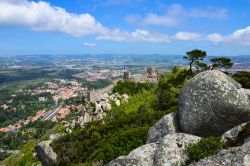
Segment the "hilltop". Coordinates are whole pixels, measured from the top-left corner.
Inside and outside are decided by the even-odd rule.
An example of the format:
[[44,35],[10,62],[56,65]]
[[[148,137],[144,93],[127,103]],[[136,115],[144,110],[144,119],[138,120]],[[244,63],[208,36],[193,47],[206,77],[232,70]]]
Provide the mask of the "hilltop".
[[[216,154],[224,147],[230,148],[232,145],[226,146],[220,142],[220,136],[229,129],[241,123],[247,122],[248,118],[244,112],[248,112],[248,97],[249,91],[245,90],[237,90],[242,86],[249,89],[248,81],[248,73],[243,71],[232,76],[241,83],[241,85],[228,76],[218,71],[206,71],[194,76],[185,68],[175,68],[168,74],[159,76],[155,73],[147,74],[139,81],[133,77],[116,82],[113,86],[111,91],[107,87],[108,91],[99,90],[104,94],[88,102],[79,99],[67,101],[65,104],[77,104],[78,107],[73,107],[76,111],[68,114],[63,119],[56,122],[47,121],[43,122],[39,120],[35,123],[24,127],[21,131],[24,134],[28,134],[29,140],[14,153],[2,162],[2,164],[9,165],[22,165],[39,164],[41,160],[44,165],[72,165],[76,164],[89,165],[96,165],[111,164],[115,162],[127,162],[132,161],[140,165],[141,160],[146,157],[150,159],[147,164],[153,163],[159,165],[162,161],[153,161],[152,157],[157,150],[161,156],[167,154],[160,152],[158,145],[160,141],[177,139],[185,141],[181,143],[176,142],[176,145],[183,144],[182,148],[178,150],[185,156],[181,163],[197,161],[207,156]],[[227,123],[216,120],[212,125],[208,123],[208,126],[214,126],[209,130],[204,125],[203,120],[199,124],[197,119],[191,119],[196,117],[197,113],[188,114],[180,112],[191,106],[185,106],[180,103],[188,103],[198,107],[190,110],[198,110],[207,109],[207,99],[215,101],[223,101],[221,104],[216,104],[210,107],[216,110],[221,110],[217,114],[226,113],[222,110],[229,109],[229,112],[239,110],[243,113],[238,113],[226,114],[226,116],[233,117],[240,116],[234,120]],[[226,98],[223,100],[225,87],[229,88],[231,87],[229,96],[238,104],[237,100],[244,101],[246,105],[236,106],[229,105],[231,101]],[[199,84],[204,88],[213,88],[214,82],[220,81],[221,88],[216,87],[205,94],[199,94]],[[214,149],[205,154],[200,154],[196,149],[210,144]],[[145,82],[145,78],[151,78],[155,75],[159,82],[149,83]],[[205,127],[207,130],[188,127],[188,129],[183,128],[188,125],[195,127]],[[241,143],[236,143],[240,152],[243,145],[242,140]],[[195,89],[197,98],[194,96],[193,101],[187,100],[191,98]],[[187,146],[189,146],[190,155],[184,152]],[[208,116],[209,122],[215,119],[213,116]],[[216,93],[222,97],[219,99],[214,96]],[[237,136],[233,140],[243,139]],[[176,160],[177,153],[171,160]],[[217,128],[224,130],[219,131],[213,130]],[[223,124],[225,127],[216,127]],[[197,121],[197,125],[192,123]],[[200,155],[204,157],[195,157]],[[202,84],[202,79],[205,79]]]

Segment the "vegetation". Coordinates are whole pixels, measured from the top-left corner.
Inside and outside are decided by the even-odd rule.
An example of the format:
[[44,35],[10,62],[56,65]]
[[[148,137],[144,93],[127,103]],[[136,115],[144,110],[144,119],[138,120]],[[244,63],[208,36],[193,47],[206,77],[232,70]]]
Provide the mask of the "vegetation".
[[[9,105],[10,109],[6,110],[3,110],[3,108],[0,112],[0,127],[4,127],[10,124],[14,124],[17,121],[21,119],[25,119],[30,116],[34,116],[37,111],[41,110],[46,109],[54,105],[53,98],[52,100],[52,95],[49,93],[45,93],[37,95],[30,95],[21,93],[17,93],[15,97],[13,97],[13,99],[11,103]],[[47,98],[47,101],[39,101],[39,97],[43,97]]]
[[55,71],[47,71],[39,69],[22,70],[16,69],[18,70],[9,70],[4,72],[3,70],[0,70],[0,84],[4,83],[8,83],[17,81],[21,81],[32,80],[40,78],[54,78],[55,74]]
[[[167,112],[159,112],[153,111],[153,103],[155,99],[154,94],[148,91],[144,91],[135,95],[130,98],[128,103],[116,108],[110,112],[106,118],[104,123],[98,122],[93,122],[91,123],[83,129],[77,129],[72,133],[65,136],[54,142],[52,146],[58,155],[60,165],[66,165],[70,163],[91,163],[94,161],[101,161],[105,164],[111,160],[121,155],[126,155],[133,149],[144,144],[146,141],[147,132],[150,126],[151,126]],[[174,111],[169,109],[169,112]]]
[[0,162],[0,165],[17,166],[22,166],[39,165],[40,162],[38,160],[33,154],[35,151],[34,149],[35,145],[39,142],[33,141],[28,141],[28,142],[21,146],[19,152],[14,153],[6,159],[4,161]]
[[250,72],[246,71],[241,71],[239,72],[238,72],[234,74],[233,73],[233,78],[242,85],[243,89],[244,88],[250,89]]
[[212,62],[211,68],[214,69],[219,69],[219,70],[223,69],[227,69],[232,68],[233,64],[231,61],[231,59],[223,57],[219,57],[221,58],[213,58],[209,60]]
[[56,124],[57,123],[53,122],[48,121],[48,122],[37,121],[34,123],[32,123],[28,125],[24,126],[22,130],[15,132],[6,134],[2,133],[0,136],[0,148],[4,149],[6,148],[11,150],[15,150],[17,149],[23,144],[29,140],[34,140],[39,139],[43,137],[48,134],[48,131],[52,129]]
[[129,95],[133,95],[141,92],[144,90],[150,90],[154,88],[154,85],[149,83],[137,83],[130,81],[118,81],[116,86],[113,88],[113,92],[115,93],[118,92],[120,94],[125,94],[125,93]]
[[182,57],[187,60],[188,60],[189,64],[189,70],[191,74],[193,73],[192,70],[192,66],[194,65],[198,65],[200,64],[200,60],[201,62],[206,56],[207,55],[206,52],[201,50],[196,49],[188,52],[186,52],[186,56]]
[[5,159],[11,155],[10,153],[0,152],[0,161],[1,161]]
[[201,139],[198,143],[188,145],[186,148],[186,149],[189,159],[187,162],[187,164],[189,164],[193,162],[197,161],[206,157],[216,154],[222,149],[223,145],[222,141],[221,143],[221,138],[217,137],[207,137],[209,138],[205,138]]
[[[118,82],[117,86],[114,88],[114,92],[127,93],[131,95],[128,102],[123,104],[119,107],[116,107],[111,110],[106,117],[103,122],[93,122],[88,124],[84,129],[78,128],[73,130],[72,134],[68,134],[53,142],[52,146],[54,150],[58,155],[58,164],[61,165],[75,164],[82,163],[88,165],[92,165],[93,162],[105,164],[121,155],[127,155],[132,150],[146,143],[146,140],[148,129],[164,115],[176,110],[176,103],[180,87],[191,77],[187,76],[188,70],[186,69],[175,68],[172,73],[162,78],[158,88],[155,94],[154,86],[150,84],[144,84],[128,82]],[[156,109],[156,102],[159,101],[158,94],[161,91],[166,91],[173,94],[173,96],[161,98],[162,103],[171,103],[165,105],[164,109]],[[122,87],[123,84],[125,88]]]
[[[21,130],[16,132],[17,133],[1,133],[0,138],[0,148],[4,150],[16,150],[16,152],[10,155],[11,154],[5,153],[1,153],[0,156],[1,160],[0,165],[11,165],[9,166],[16,165],[28,165],[26,166],[32,165],[31,163],[39,163],[36,157],[33,156],[34,150],[35,145],[39,142],[50,139],[49,138],[50,133],[51,134],[60,133],[64,133],[65,131],[63,127],[60,123],[50,122],[51,121],[44,122],[40,121],[36,121],[35,123],[24,126]],[[30,164],[22,164],[24,163],[28,163]],[[16,164],[19,163],[20,161],[20,164]]]
[[191,78],[190,72],[187,69],[183,68],[179,68],[175,67],[172,71],[171,74],[164,76],[160,79],[156,93],[157,98],[155,104],[156,111],[157,110],[166,110],[172,107],[177,105],[177,101],[179,93],[180,88],[182,87],[185,82]]
[[[185,57],[189,63],[189,70],[184,68],[175,68],[168,74],[161,77],[158,85],[146,83],[136,83],[129,81],[119,81],[112,91],[122,94],[127,93],[130,97],[128,103],[124,103],[118,107],[112,107],[112,109],[107,115],[103,121],[92,122],[86,125],[85,128],[76,127],[72,132],[54,141],[52,145],[54,150],[58,155],[58,165],[80,164],[87,165],[91,165],[94,163],[100,163],[105,164],[119,156],[126,155],[132,150],[146,143],[148,129],[160,119],[164,115],[176,110],[178,96],[180,89],[193,75],[192,67],[195,67],[198,71],[218,68],[221,69],[226,69],[232,66],[231,60],[226,58],[215,58],[211,59],[212,65],[208,66],[203,60],[206,56],[206,51],[194,50],[187,53]],[[1,159],[9,157],[0,164],[13,165],[30,165],[38,163],[36,157],[33,157],[34,147],[36,143],[47,138],[52,133],[60,133],[64,132],[64,127],[61,123],[56,124],[52,122],[42,122],[38,121],[34,123],[24,126],[21,130],[11,134],[0,134],[0,148],[15,149],[19,149],[20,152],[9,156],[4,153],[0,155]],[[0,120],[3,126],[17,120],[12,117],[21,118],[32,115],[39,109],[47,108],[52,105],[49,101],[52,101],[50,94],[41,94],[47,98],[49,102],[37,102],[39,96],[34,96],[16,93],[11,107],[16,108],[19,112],[0,110]],[[192,162],[216,153],[223,147],[219,138],[209,137],[200,141],[196,144],[192,144],[186,147],[190,159],[188,163]],[[249,81],[249,73],[236,73],[233,77],[247,88]],[[79,97],[75,97],[64,101],[67,105],[83,103],[83,98]],[[105,80],[98,83],[98,88],[110,82]],[[11,96],[12,92],[1,89],[0,90]],[[10,98],[0,98],[0,104]],[[73,114],[66,118],[76,117],[78,114]],[[68,77],[66,72],[59,73]],[[80,83],[85,84],[85,82]]]
[[211,65],[209,65],[203,62],[203,61],[206,57],[207,56],[206,52],[201,50],[196,49],[188,52],[186,52],[186,56],[183,57],[183,59],[187,60],[189,65],[189,71],[192,76],[193,73],[192,68],[195,67],[197,73],[207,70],[213,70],[217,69],[220,70],[224,69],[228,69],[232,68],[233,64],[230,58],[222,57],[214,58],[210,59]]

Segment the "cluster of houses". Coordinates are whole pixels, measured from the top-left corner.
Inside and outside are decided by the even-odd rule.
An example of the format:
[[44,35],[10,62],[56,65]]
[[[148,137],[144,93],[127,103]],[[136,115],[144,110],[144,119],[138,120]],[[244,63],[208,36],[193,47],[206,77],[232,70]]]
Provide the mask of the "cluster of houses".
[[[76,81],[71,81],[59,79],[54,82],[46,82],[44,86],[37,87],[36,89],[30,90],[32,89],[24,90],[19,90],[19,92],[21,92],[32,95],[38,95],[44,93],[50,93],[53,97],[54,100],[57,101],[60,99],[65,100],[80,95],[88,97],[90,93],[87,88],[83,88],[81,84],[80,84]],[[159,80],[160,76],[156,70],[152,67],[148,67],[147,72],[143,75],[131,75],[130,71],[126,70],[127,71],[124,71],[123,79],[125,80],[129,80],[135,82],[142,82],[157,83]],[[31,117],[29,117],[25,120],[20,120],[14,124],[6,127],[0,128],[0,132],[14,132],[19,129],[24,125],[35,122],[36,121],[45,115],[45,110],[41,110],[43,111],[38,111],[35,116]],[[72,110],[80,110],[82,106],[80,105],[73,105],[69,106],[64,106],[59,109],[57,113],[51,120],[54,121],[61,120],[71,113]],[[39,101],[43,102],[49,100],[45,97],[39,97]],[[111,90],[113,86],[113,84],[109,86],[108,85],[108,90],[105,89],[105,93]],[[8,106],[6,104],[1,106],[5,108],[3,109],[8,109]],[[104,93],[102,90],[100,93]],[[99,92],[98,94],[97,98],[99,96]]]
[[0,128],[0,132],[4,132],[6,133],[10,132],[14,132],[19,129],[24,125],[26,125],[30,123],[33,123],[43,116],[45,112],[45,110],[41,111],[36,112],[36,115],[32,117],[32,116],[29,117],[25,120],[20,120],[18,121],[14,124],[10,125],[6,127]]

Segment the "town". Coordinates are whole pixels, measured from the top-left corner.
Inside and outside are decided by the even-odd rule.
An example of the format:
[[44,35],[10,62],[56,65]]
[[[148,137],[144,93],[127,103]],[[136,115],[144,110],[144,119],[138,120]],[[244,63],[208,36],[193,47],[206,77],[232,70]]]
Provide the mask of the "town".
[[[120,80],[129,80],[133,82],[142,82],[154,83],[156,84],[159,80],[160,74],[154,69],[156,68],[149,66],[144,74],[139,74],[131,75],[130,71],[124,69],[122,77],[118,77],[122,74],[115,75],[116,79],[113,80],[111,84],[104,88],[98,89],[97,90],[91,89],[89,90],[87,86],[84,86],[75,80],[56,79],[50,82],[46,82],[39,86],[33,89],[18,89],[16,93],[22,93],[23,95],[38,96],[37,101],[38,103],[42,103],[47,101],[51,99],[46,97],[49,94],[53,100],[53,104],[51,108],[50,107],[39,110],[32,116],[30,116],[25,119],[21,119],[16,122],[5,127],[0,128],[0,132],[4,132],[6,133],[11,132],[15,132],[24,126],[34,122],[38,120],[45,120],[58,121],[64,119],[68,115],[74,111],[79,112],[86,108],[81,104],[77,104],[73,99],[80,100],[84,100],[87,102],[92,102],[96,104],[95,102],[100,100],[109,98],[108,93],[112,92],[112,89],[116,82]],[[0,106],[6,111],[16,111],[16,107],[12,108],[10,104],[14,101],[12,99],[6,103]],[[120,100],[119,102],[115,101],[116,105],[120,105]],[[102,70],[100,73],[107,73]],[[122,96],[126,99],[128,97]],[[102,79],[100,76],[98,79]],[[109,110],[111,106],[108,106]],[[44,97],[43,94],[46,94]],[[73,100],[73,102],[69,101]],[[96,78],[95,76],[92,77]],[[22,106],[25,107],[25,105]]]

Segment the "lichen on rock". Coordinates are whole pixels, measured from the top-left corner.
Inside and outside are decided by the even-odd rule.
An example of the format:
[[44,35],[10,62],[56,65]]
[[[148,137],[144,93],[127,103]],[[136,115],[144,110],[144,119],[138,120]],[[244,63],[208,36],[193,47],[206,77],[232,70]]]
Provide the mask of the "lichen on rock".
[[188,133],[200,136],[219,136],[226,131],[233,127],[245,122],[249,120],[250,110],[250,104],[248,96],[245,92],[245,90],[241,89],[241,85],[231,78],[225,74],[219,71],[214,70],[212,71],[207,71],[200,73],[194,77],[185,84],[181,90],[178,103],[178,110],[177,114],[179,122],[180,130],[185,133]]

